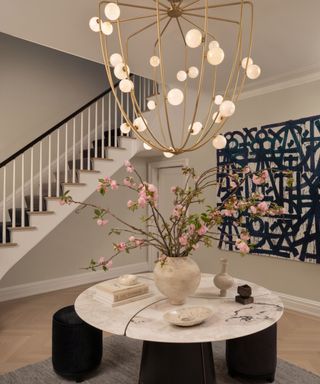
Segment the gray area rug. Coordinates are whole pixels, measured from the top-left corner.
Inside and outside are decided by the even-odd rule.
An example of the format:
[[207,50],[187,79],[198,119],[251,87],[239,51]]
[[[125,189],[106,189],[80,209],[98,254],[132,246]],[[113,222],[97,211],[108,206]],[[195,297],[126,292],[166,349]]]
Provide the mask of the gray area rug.
[[[82,383],[87,384],[137,384],[138,378],[142,346],[142,342],[123,337],[115,336],[110,337],[106,337],[104,341],[104,352],[102,364],[99,369],[94,372],[94,376],[89,378]],[[35,384],[72,383],[70,381],[63,379],[55,374],[52,369],[51,358],[45,361],[24,367],[12,372],[0,376],[0,384]],[[275,384],[320,384],[320,377],[315,375],[296,366],[279,359],[278,362]],[[217,382],[219,384],[237,384],[249,383],[254,384],[254,381],[245,381],[231,378],[227,375],[224,357],[224,342],[214,343],[214,354]]]

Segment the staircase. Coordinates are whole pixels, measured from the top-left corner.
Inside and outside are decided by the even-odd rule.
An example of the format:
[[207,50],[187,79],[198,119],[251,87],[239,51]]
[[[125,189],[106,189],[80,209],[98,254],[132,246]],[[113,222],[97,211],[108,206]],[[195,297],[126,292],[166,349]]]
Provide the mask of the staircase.
[[[119,128],[124,121],[116,104],[111,88],[88,103],[25,147],[0,164],[0,280],[9,269],[15,264],[60,223],[78,207],[74,205],[61,206],[59,196],[68,189],[75,200],[85,201],[95,191],[98,178],[106,175],[110,176],[120,169],[126,159],[130,159],[138,152],[142,150],[142,144],[128,134],[123,134]],[[155,94],[157,87],[152,80],[146,79],[136,75],[132,75],[131,80],[135,83],[134,91],[141,110],[146,110],[147,99]],[[125,94],[120,91],[117,84],[116,91],[130,119],[136,118],[129,94]]]

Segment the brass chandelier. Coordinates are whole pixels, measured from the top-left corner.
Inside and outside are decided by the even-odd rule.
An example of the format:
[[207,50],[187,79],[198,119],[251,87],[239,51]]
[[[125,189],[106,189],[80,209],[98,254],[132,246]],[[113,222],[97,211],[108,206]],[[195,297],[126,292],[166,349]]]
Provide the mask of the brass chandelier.
[[[235,105],[242,91],[246,78],[255,79],[260,76],[260,67],[253,63],[251,56],[253,28],[253,5],[251,1],[240,0],[236,1],[196,0],[142,0],[144,4],[102,1],[99,4],[99,16],[92,17],[88,23],[93,32],[99,32],[101,47],[106,73],[117,104],[125,121],[120,128],[125,133],[132,131],[136,137],[143,141],[145,149],[155,149],[163,152],[166,157],[197,149],[211,141],[215,148],[223,148],[226,144],[226,139],[219,133],[228,119],[235,111]],[[147,103],[148,111],[143,111],[137,100],[134,90],[134,85],[130,77],[130,59],[137,55],[144,64],[143,69],[150,74],[157,90]],[[119,87],[120,91],[130,96],[135,118],[130,117],[124,108],[113,84],[113,75],[120,80]],[[117,52],[111,51],[110,46],[117,47]]]

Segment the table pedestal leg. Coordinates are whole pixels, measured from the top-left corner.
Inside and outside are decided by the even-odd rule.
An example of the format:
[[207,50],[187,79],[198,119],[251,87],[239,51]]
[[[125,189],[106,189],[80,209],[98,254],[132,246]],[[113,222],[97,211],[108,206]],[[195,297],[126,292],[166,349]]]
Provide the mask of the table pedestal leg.
[[211,343],[165,343],[144,341],[140,369],[139,384],[216,384],[213,355]]

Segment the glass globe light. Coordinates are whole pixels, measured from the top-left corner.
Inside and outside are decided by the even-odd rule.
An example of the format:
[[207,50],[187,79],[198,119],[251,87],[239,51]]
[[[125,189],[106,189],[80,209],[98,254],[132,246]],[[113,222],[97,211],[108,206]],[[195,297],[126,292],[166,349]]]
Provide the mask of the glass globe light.
[[199,71],[197,67],[193,66],[191,66],[188,70],[188,76],[193,79],[198,77],[199,73]]
[[207,61],[212,65],[219,65],[224,59],[224,51],[219,47],[215,47],[217,48],[210,49],[207,53]]
[[184,71],[182,70],[178,72],[177,75],[177,79],[182,82],[186,80],[187,78],[187,73]]
[[120,125],[120,129],[122,133],[127,134],[130,132],[131,128],[126,122]]
[[118,64],[123,63],[123,59],[121,55],[119,53],[115,53],[110,56],[110,62],[111,66],[116,67]]
[[101,24],[101,30],[104,34],[108,36],[109,35],[111,35],[113,31],[113,27],[111,23],[107,21],[106,21]]
[[219,134],[212,140],[212,145],[217,149],[222,149],[226,147],[227,141],[225,137],[223,135]]
[[120,81],[119,86],[120,90],[124,93],[128,93],[132,91],[130,90],[133,90],[134,86],[133,82],[131,80],[127,79],[124,79]]
[[166,158],[170,158],[174,156],[174,154],[170,152],[163,152],[163,154]]
[[219,48],[220,46],[218,41],[213,40],[213,41],[210,42],[208,48],[209,46],[209,50],[211,50],[215,48]]
[[146,130],[147,129],[146,122],[147,124],[146,120],[141,117],[137,117],[133,122],[133,124],[137,129],[138,132],[142,132]]
[[216,112],[215,112],[212,117],[212,121],[213,120],[215,124],[218,124],[222,122],[223,118],[220,113]]
[[154,110],[156,108],[156,104],[154,100],[149,100],[147,104],[148,109],[150,110]]
[[152,67],[156,67],[159,66],[160,62],[160,58],[157,56],[152,56],[149,61],[149,62]]
[[143,147],[147,150],[151,150],[153,148],[146,143],[143,143]]
[[261,69],[258,65],[252,64],[247,67],[247,69],[246,73],[248,78],[253,80],[258,78],[259,77],[261,73]]
[[192,126],[192,130],[191,127],[191,123],[188,128],[189,132],[191,129],[191,135],[196,135],[201,131],[202,127],[203,127],[201,122],[194,122]]
[[214,101],[214,102],[216,105],[220,105],[223,101],[223,96],[219,95],[216,95]]
[[185,40],[188,47],[192,48],[196,48],[200,46],[202,42],[202,33],[197,29],[191,29],[186,33]]
[[120,80],[126,79],[129,75],[130,74],[130,70],[128,66],[127,65],[123,63],[120,63],[116,65],[114,69],[114,75]]
[[89,26],[91,30],[95,32],[99,32],[100,30],[100,26],[99,21],[101,20],[97,17],[96,16],[92,17],[89,21]]
[[173,88],[168,92],[167,97],[169,104],[173,105],[174,106],[180,105],[183,101],[184,100],[184,96],[183,92],[179,89],[177,88]]
[[245,69],[247,65],[247,61],[248,63],[248,67],[253,64],[253,62],[252,58],[248,57],[246,57],[241,61],[241,65],[243,69]]
[[104,13],[105,11],[105,15],[109,20],[113,21],[117,20],[120,16],[120,9],[118,5],[114,3],[108,3],[105,7]]
[[226,100],[222,102],[219,108],[220,113],[222,117],[229,117],[233,115],[235,111],[235,105],[232,101],[228,100]]

